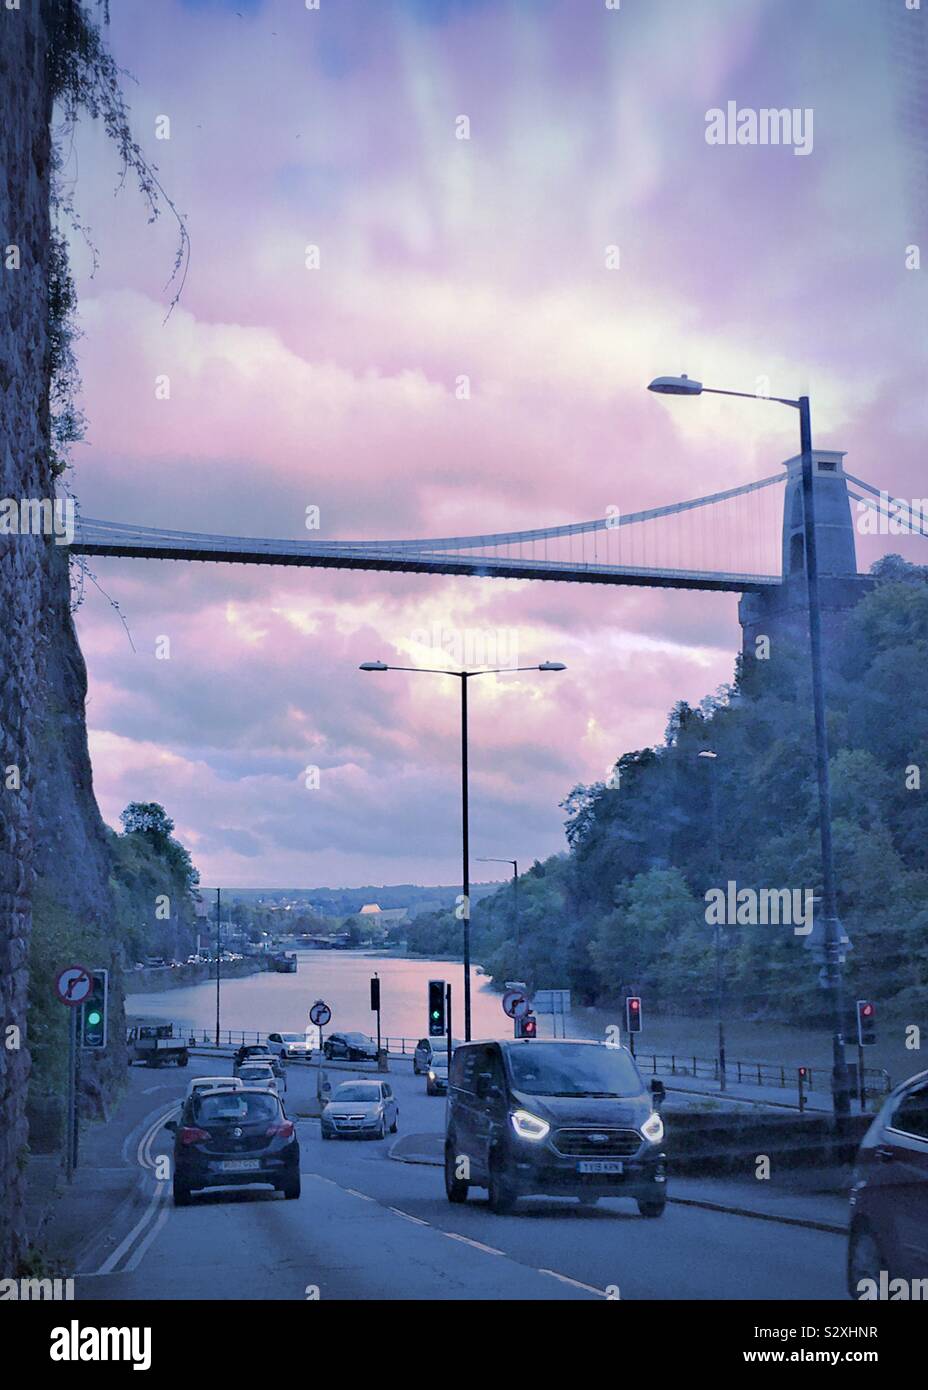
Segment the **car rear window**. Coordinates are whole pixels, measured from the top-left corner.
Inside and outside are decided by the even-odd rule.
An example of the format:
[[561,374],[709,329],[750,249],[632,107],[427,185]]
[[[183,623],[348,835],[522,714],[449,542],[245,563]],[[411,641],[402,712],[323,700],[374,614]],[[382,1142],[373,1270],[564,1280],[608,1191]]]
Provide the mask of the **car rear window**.
[[248,1123],[275,1119],[279,1113],[278,1103],[272,1095],[243,1091],[220,1093],[207,1093],[195,1100],[195,1116],[199,1123]]

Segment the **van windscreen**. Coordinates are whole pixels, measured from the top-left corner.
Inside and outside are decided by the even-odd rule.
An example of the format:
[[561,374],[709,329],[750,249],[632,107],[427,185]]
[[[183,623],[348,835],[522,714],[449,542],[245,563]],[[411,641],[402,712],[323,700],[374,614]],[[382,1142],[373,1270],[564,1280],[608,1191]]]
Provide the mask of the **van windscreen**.
[[625,1050],[601,1045],[567,1043],[528,1044],[507,1049],[513,1088],[528,1094],[548,1096],[624,1097],[641,1094],[643,1084],[634,1062]]

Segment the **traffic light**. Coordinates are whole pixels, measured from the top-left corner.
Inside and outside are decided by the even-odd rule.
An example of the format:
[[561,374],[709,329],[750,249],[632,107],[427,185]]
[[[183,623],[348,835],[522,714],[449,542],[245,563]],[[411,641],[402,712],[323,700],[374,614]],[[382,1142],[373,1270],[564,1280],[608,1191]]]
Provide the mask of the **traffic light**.
[[858,1000],[856,1005],[857,1009],[857,1024],[858,1042],[860,1046],[867,1046],[876,1044],[876,1021],[875,1004],[868,1000]]
[[446,1035],[446,1005],[445,1001],[446,987],[444,980],[429,980],[428,985],[428,1031],[429,1037],[441,1037]]
[[630,1034],[640,1033],[642,1026],[641,998],[637,996],[627,996],[626,1001],[626,1031]]
[[370,983],[370,1007],[372,1012],[379,1012],[380,1008],[380,980],[377,976],[371,978]]
[[92,971],[92,983],[90,991],[81,1008],[81,1047],[88,1049],[99,1050],[106,1046],[107,1040],[108,970],[101,969]]
[[537,1036],[537,1021],[534,1013],[528,1012],[523,1016],[516,1019],[516,1038],[535,1039]]

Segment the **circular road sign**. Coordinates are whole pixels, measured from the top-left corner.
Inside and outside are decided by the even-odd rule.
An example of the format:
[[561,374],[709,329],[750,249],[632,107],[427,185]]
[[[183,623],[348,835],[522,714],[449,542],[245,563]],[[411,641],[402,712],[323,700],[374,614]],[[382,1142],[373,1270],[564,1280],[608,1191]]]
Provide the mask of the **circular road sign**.
[[524,1017],[530,1010],[530,999],[523,990],[511,989],[505,992],[502,998],[503,1011],[512,1019]]
[[312,1006],[310,1012],[310,1019],[313,1024],[320,1027],[327,1025],[332,1016],[331,1008],[322,1000],[317,1000]]
[[92,983],[92,976],[90,971],[84,967],[74,965],[65,968],[58,973],[55,982],[55,993],[59,1001],[71,1007],[77,1007],[85,1001],[91,991]]

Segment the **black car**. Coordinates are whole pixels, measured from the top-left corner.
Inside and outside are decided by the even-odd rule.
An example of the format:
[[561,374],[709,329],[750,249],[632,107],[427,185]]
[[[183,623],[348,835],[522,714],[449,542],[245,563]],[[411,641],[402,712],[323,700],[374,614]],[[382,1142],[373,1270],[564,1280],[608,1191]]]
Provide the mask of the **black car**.
[[279,1098],[268,1089],[230,1089],[196,1093],[186,1102],[180,1120],[166,1125],[174,1134],[173,1195],[175,1206],[189,1205],[193,1192],[210,1187],[257,1183],[270,1184],[291,1200],[300,1197],[300,1150],[293,1123],[287,1118]]
[[243,1044],[238,1047],[233,1055],[233,1062],[236,1067],[248,1059],[271,1061],[273,1055],[267,1044]]
[[848,1293],[853,1300],[913,1298],[917,1295],[905,1289],[915,1280],[928,1280],[928,1070],[898,1085],[886,1100],[864,1137],[857,1155],[850,1193],[850,1214],[847,1265]]
[[666,1203],[666,1161],[663,1122],[657,1109],[664,1096],[664,1084],[656,1078],[648,1089],[631,1054],[625,1048],[590,1041],[516,1040],[460,1044],[452,1058],[444,1155],[446,1192],[450,1202],[465,1202],[471,1185],[488,1188],[490,1209],[500,1214],[511,1210],[520,1195],[573,1195],[587,1206],[604,1196],[634,1198],[643,1217],[660,1217]]
[[344,1058],[350,1061],[377,1060],[378,1056],[377,1044],[372,1038],[359,1032],[333,1033],[326,1037],[323,1046],[324,1057],[328,1060]]

